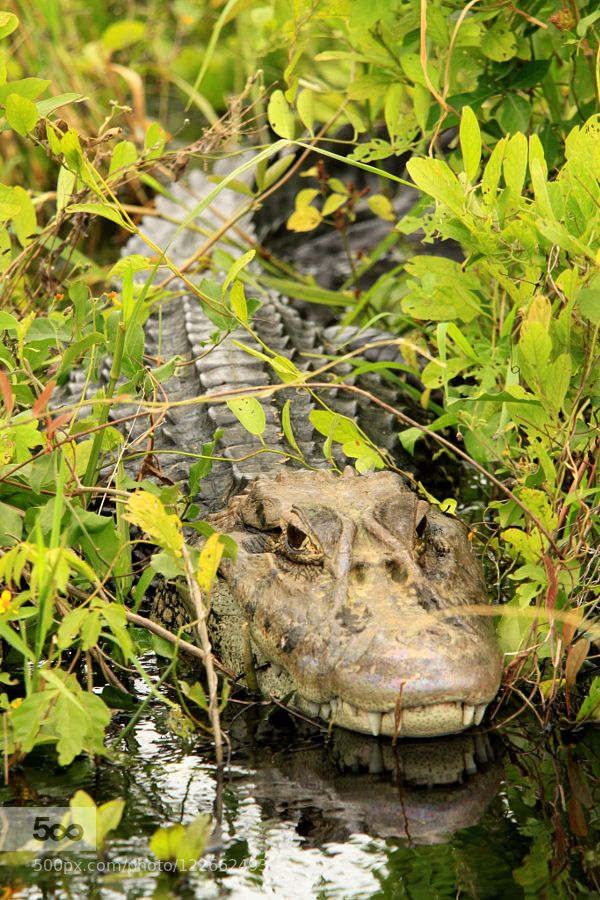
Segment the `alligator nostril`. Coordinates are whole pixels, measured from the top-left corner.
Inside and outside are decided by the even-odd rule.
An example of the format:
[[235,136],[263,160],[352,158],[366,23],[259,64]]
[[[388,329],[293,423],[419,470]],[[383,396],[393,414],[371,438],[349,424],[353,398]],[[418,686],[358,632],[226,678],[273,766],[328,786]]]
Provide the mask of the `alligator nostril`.
[[421,539],[423,538],[427,527],[427,519],[425,515],[416,523],[415,529],[417,536]]
[[407,581],[408,573],[406,567],[399,564],[398,562],[390,560],[386,562],[386,570],[390,578],[395,582],[399,584],[403,584]]
[[356,563],[352,568],[352,575],[355,580],[359,585],[365,582],[367,575],[367,565],[360,563]]

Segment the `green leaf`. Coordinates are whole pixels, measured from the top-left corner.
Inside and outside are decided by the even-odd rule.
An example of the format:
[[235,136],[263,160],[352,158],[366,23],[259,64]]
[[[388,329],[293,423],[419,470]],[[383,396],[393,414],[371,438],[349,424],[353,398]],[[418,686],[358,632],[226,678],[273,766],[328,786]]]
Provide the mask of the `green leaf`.
[[132,165],[136,161],[138,156],[136,146],[130,141],[125,140],[118,143],[115,147],[112,154],[109,167],[109,176],[119,170],[123,170]]
[[101,39],[104,49],[110,52],[115,52],[140,41],[145,37],[146,29],[145,23],[141,21],[124,19],[113,23],[106,28],[102,35]]
[[10,12],[6,11],[0,11],[0,39],[9,36],[19,25],[19,20],[17,16]]
[[107,204],[90,202],[73,204],[67,207],[67,212],[84,212],[93,215],[97,215],[107,219],[117,224],[121,227],[130,232],[134,232],[135,228],[127,223],[123,218],[119,210],[116,208]]
[[486,31],[480,43],[482,53],[487,57],[497,62],[505,62],[514,57],[517,52],[517,43],[515,35],[510,30],[507,24],[501,21],[496,21],[493,26]]
[[48,80],[31,77],[8,82],[0,87],[0,105],[5,105],[10,94],[15,94],[32,101],[36,100],[52,83]]
[[266,426],[266,417],[265,412],[259,401],[254,397],[239,397],[226,401],[228,407],[233,413],[245,429],[252,435],[259,436],[264,433]]
[[281,90],[275,90],[271,96],[268,104],[267,117],[272,130],[279,136],[288,140],[293,140],[295,132],[294,119],[291,111],[283,93]]
[[444,161],[436,159],[429,159],[413,158],[408,161],[407,169],[416,186],[445,205],[459,216],[463,213],[464,199],[463,191],[455,175]]
[[155,122],[149,126],[145,136],[144,147],[148,159],[153,159],[158,157],[163,153],[166,143],[167,136],[165,131],[159,123]]
[[[21,539],[23,528],[23,519],[16,508],[0,501],[0,546],[4,547],[13,546]],[[0,449],[0,463],[2,460],[2,454]]]
[[13,226],[18,239],[22,247],[26,247],[31,241],[32,237],[37,231],[37,220],[36,211],[32,201],[26,190],[20,186],[13,187],[13,194],[18,201],[19,199],[21,205],[19,213],[13,217]]
[[505,97],[497,114],[498,121],[504,130],[513,135],[518,132],[524,132],[528,129],[531,116],[531,107],[529,102],[522,96],[518,94],[510,93]]
[[314,93],[306,88],[300,91],[296,100],[296,108],[300,120],[307,130],[311,137],[315,135],[313,128],[315,115],[314,110]]
[[18,320],[11,314],[0,309],[0,331],[5,330],[16,330],[19,324]]
[[580,313],[594,325],[600,325],[600,287],[598,288],[583,288],[579,290],[576,296],[576,303]]
[[57,212],[59,212],[67,206],[75,187],[76,180],[76,176],[74,172],[61,165],[59,172],[57,183],[57,195],[56,202]]
[[242,323],[248,324],[248,309],[243,282],[236,280],[231,287],[230,296],[230,301],[233,312]]
[[0,636],[18,652],[23,657],[31,661],[35,661],[35,655],[20,636],[4,618],[0,617]]
[[11,93],[7,98],[5,111],[7,120],[12,129],[22,136],[26,136],[35,126],[38,118],[38,114],[35,104],[30,100],[15,93]]
[[294,435],[291,422],[291,415],[290,411],[291,405],[291,401],[287,399],[282,409],[281,418],[282,426],[286,439],[292,448],[300,455],[302,455]]
[[504,179],[507,186],[515,195],[520,196],[524,182],[527,169],[528,146],[526,137],[521,133],[517,133],[512,136],[506,145],[502,164]]
[[487,209],[491,209],[495,204],[500,177],[502,170],[502,165],[508,139],[504,137],[497,143],[492,152],[483,173],[481,185],[482,197],[484,205]]
[[296,157],[292,154],[288,154],[278,159],[267,168],[261,179],[259,176],[259,168],[257,167],[256,177],[257,185],[261,191],[265,190],[272,186],[287,170],[294,161]]
[[255,249],[250,249],[235,261],[230,268],[224,281],[222,288],[222,295],[224,294],[228,287],[237,277],[241,270],[247,266],[254,258],[256,254]]
[[36,104],[38,116],[46,118],[57,109],[68,104],[85,99],[83,94],[71,92],[67,92],[53,97],[38,101]]
[[478,171],[481,159],[482,144],[480,128],[475,114],[469,106],[465,106],[462,111],[460,127],[460,140],[465,172],[469,181],[473,181]]

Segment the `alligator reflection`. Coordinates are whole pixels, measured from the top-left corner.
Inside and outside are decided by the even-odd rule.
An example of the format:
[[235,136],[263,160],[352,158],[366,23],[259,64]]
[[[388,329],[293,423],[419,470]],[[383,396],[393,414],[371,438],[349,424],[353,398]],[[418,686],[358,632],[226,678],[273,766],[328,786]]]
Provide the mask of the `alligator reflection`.
[[362,833],[381,838],[395,837],[414,845],[445,842],[457,830],[476,825],[500,788],[503,771],[491,741],[484,732],[471,733],[440,739],[393,743],[334,728],[325,746],[298,746],[297,738],[293,747],[266,754],[264,740],[260,738],[248,763],[254,769],[252,793],[268,818],[292,818],[306,846],[322,847],[325,842],[343,841],[353,834]]

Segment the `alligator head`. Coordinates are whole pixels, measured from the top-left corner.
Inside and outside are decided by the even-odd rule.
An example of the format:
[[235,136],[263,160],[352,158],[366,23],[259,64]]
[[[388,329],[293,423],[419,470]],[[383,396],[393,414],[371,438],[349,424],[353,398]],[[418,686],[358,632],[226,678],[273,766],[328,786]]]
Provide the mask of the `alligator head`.
[[468,542],[466,528],[456,519],[445,515],[410,491],[399,476],[386,471],[345,478],[326,472],[283,469],[276,477],[258,477],[247,490],[211,519],[213,525],[234,538],[239,546],[237,562],[225,561],[221,569],[260,657],[285,677],[279,695],[293,691],[291,706],[357,732],[415,737],[455,733],[479,722],[499,687],[502,667],[491,618],[469,614],[469,607],[487,602],[481,568]]

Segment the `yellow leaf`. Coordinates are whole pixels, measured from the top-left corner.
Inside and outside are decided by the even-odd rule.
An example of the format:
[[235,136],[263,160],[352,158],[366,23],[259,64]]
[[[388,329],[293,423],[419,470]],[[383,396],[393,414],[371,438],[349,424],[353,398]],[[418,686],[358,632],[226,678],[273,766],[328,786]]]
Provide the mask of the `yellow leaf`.
[[168,513],[159,498],[148,492],[141,490],[131,495],[128,502],[128,510],[125,518],[137,526],[146,533],[161,546],[170,551],[176,556],[182,556],[183,537],[181,521],[177,515]]
[[394,221],[396,217],[395,216],[392,204],[386,196],[381,194],[375,194],[368,199],[368,206],[374,214],[386,221]]
[[220,539],[220,535],[215,531],[207,540],[201,552],[198,563],[198,569],[196,573],[196,580],[201,590],[206,593],[209,592],[213,581],[216,576],[219,564],[224,550],[224,546]]
[[287,228],[292,231],[299,232],[306,232],[314,230],[321,223],[321,214],[315,207],[307,206],[295,211],[287,220]]

